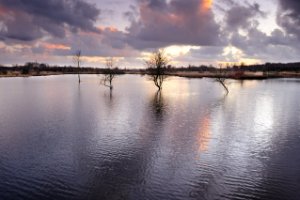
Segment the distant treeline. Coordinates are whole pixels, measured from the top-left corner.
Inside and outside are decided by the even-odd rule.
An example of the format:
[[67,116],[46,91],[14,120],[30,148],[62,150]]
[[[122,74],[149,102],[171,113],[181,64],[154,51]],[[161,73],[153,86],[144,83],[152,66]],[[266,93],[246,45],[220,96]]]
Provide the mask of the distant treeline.
[[282,71],[286,71],[299,72],[300,70],[300,64],[299,62],[297,63],[285,63],[287,64],[279,63],[267,63],[258,65],[254,65],[244,66],[245,65],[238,66],[234,66],[229,68],[229,69],[234,70],[239,69],[245,71],[264,71],[262,72],[272,71],[277,72]]
[[[222,66],[223,71],[224,70],[231,71],[251,71],[255,72],[260,71],[264,72],[271,71],[277,72],[278,71],[287,71],[300,72],[300,62],[298,63],[285,63],[287,64],[279,63],[268,63],[264,64],[248,65],[240,64],[242,65],[234,65],[230,66],[230,65],[225,66],[227,65]],[[184,71],[190,71],[209,72],[214,72],[220,69],[219,67],[201,65],[199,66],[194,66],[190,65],[187,67],[176,67],[169,66],[167,67],[167,71],[173,72]]]
[[[78,73],[78,70],[80,73],[93,74],[103,74],[108,73],[108,69],[104,68],[83,67],[78,69],[77,67],[69,66],[50,66],[46,64],[42,63],[33,63],[29,62],[22,66],[23,65],[14,66],[10,67],[0,66],[0,74],[6,74],[13,71],[15,72],[19,72],[24,75],[29,74],[38,74],[42,72],[56,73],[67,74],[71,74]],[[114,68],[113,71],[117,74],[123,74],[125,70],[121,70],[117,68]]]
[[[74,74],[79,72],[85,74],[104,74],[109,73],[108,69],[104,68],[86,67],[79,68],[71,66],[50,66],[46,64],[42,63],[37,63],[29,62],[24,65],[8,67],[0,66],[0,74],[4,75],[10,72],[18,72],[25,75],[28,74],[34,74],[38,75],[42,72],[47,73]],[[281,71],[300,72],[300,62],[298,63],[289,63],[285,64],[281,63],[271,63],[252,65],[234,65],[230,66],[228,65],[222,66],[222,69],[228,71],[254,71],[252,72],[260,71],[264,72],[271,71],[277,72]],[[201,65],[199,66],[194,66],[190,65],[187,67],[175,67],[168,65],[165,69],[166,72],[194,71],[203,72],[214,72],[220,69],[218,67]],[[134,73],[147,73],[147,69],[126,69],[114,68],[113,71],[115,74]]]

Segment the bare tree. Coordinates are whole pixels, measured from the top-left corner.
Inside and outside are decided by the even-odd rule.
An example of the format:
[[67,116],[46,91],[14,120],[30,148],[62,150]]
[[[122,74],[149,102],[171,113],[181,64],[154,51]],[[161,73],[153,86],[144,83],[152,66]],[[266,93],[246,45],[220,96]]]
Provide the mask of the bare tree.
[[227,87],[225,82],[227,78],[227,76],[225,72],[222,68],[222,64],[219,64],[219,68],[217,72],[217,74],[215,80],[217,82],[221,84],[226,91],[227,95],[229,92],[228,87]]
[[100,83],[101,83],[105,86],[109,87],[111,91],[113,88],[113,84],[112,86],[113,78],[114,80],[116,74],[115,65],[116,62],[114,58],[112,57],[108,57],[110,58],[107,58],[105,62],[106,68],[104,72],[104,76]]
[[77,65],[78,71],[78,78],[79,84],[81,83],[80,74],[80,68],[82,61],[82,57],[81,50],[77,50],[79,51],[76,51],[73,57],[73,62]]
[[166,67],[168,63],[168,60],[163,50],[158,50],[154,52],[153,52],[149,59],[149,60],[146,61],[146,65],[148,66],[148,75],[150,76],[158,90],[159,92],[162,88],[162,86],[164,81],[167,77],[165,73]]

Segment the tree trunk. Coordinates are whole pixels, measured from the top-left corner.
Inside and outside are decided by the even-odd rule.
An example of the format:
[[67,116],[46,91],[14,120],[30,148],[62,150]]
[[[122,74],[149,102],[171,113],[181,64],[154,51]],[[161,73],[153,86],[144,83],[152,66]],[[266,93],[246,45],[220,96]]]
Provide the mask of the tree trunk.
[[228,95],[229,91],[226,85],[221,81],[220,83],[221,83],[225,90],[226,90],[226,91]]
[[78,75],[79,85],[81,83],[80,74],[80,70],[79,61],[78,64]]

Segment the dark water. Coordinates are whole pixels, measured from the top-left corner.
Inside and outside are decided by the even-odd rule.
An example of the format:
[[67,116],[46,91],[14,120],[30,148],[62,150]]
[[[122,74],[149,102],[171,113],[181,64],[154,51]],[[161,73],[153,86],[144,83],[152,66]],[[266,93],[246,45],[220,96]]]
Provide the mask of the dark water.
[[229,81],[230,94],[225,96],[221,86],[208,79],[198,79],[170,78],[161,94],[156,94],[153,84],[144,77],[127,75],[117,78],[112,94],[105,88],[98,85],[99,76],[83,76],[83,82],[79,88],[75,76],[61,76],[26,78],[12,78],[0,79],[0,199],[106,199],[110,200],[121,199],[141,200],[182,199],[253,199],[296,200],[300,199],[300,81],[283,79],[260,81]]

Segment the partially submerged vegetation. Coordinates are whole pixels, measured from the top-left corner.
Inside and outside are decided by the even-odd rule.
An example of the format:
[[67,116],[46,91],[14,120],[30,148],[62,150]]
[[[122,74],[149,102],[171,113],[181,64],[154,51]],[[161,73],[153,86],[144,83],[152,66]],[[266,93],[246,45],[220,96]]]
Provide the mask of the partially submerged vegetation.
[[148,68],[146,69],[146,73],[154,83],[158,90],[159,91],[162,89],[163,83],[167,77],[166,70],[167,72],[167,68],[166,67],[168,63],[168,60],[166,56],[162,50],[158,50],[154,52],[153,52],[149,59],[146,62],[146,64]]
[[110,90],[114,89],[113,88],[112,82],[116,75],[120,74],[115,66],[116,62],[114,58],[112,57],[106,59],[106,67],[104,71],[101,73],[103,73],[103,77],[100,82],[100,84],[105,85],[103,86],[109,87]]
[[226,71],[223,69],[221,63],[218,71],[216,75],[215,81],[219,83],[219,84],[223,86],[223,87],[226,91],[227,95],[229,92],[228,87],[227,87],[225,82],[227,78]]
[[300,78],[300,63],[278,64],[267,63],[263,65],[253,65],[247,66],[243,65],[239,66],[232,66],[222,67],[221,65],[217,68],[210,66],[205,66],[173,67],[169,65],[167,58],[162,51],[158,50],[152,54],[152,56],[146,61],[147,67],[146,69],[121,69],[117,67],[114,58],[108,58],[104,68],[82,67],[81,64],[81,52],[77,53],[74,58],[77,65],[76,67],[70,66],[66,66],[62,67],[58,66],[50,66],[46,64],[32,63],[27,63],[23,66],[18,66],[8,67],[0,66],[0,77],[17,77],[40,76],[71,74],[78,74],[79,85],[81,81],[80,74],[102,74],[103,76],[100,82],[101,84],[110,88],[111,92],[113,88],[113,81],[116,75],[127,74],[133,74],[148,75],[158,89],[159,93],[162,89],[163,83],[168,76],[175,76],[191,78],[212,78],[224,88],[227,94],[230,92],[226,84],[226,79],[236,79],[240,80],[251,79],[285,78]]
[[79,84],[81,83],[80,74],[80,69],[82,62],[82,57],[81,50],[78,50],[73,57],[73,61],[75,64],[76,66],[77,64],[77,69],[78,73],[77,71],[78,76],[78,80]]

